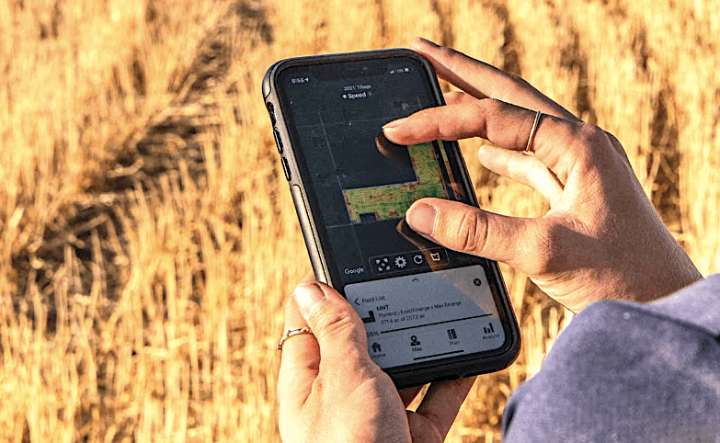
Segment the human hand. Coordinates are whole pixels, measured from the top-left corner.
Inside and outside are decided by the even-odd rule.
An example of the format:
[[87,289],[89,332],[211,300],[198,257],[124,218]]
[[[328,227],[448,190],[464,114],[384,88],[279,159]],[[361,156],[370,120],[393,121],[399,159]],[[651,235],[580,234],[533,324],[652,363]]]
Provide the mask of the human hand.
[[[581,122],[569,112],[524,81],[451,49],[418,38],[412,48],[428,58],[440,76],[465,91],[446,94],[447,106],[422,110],[406,118],[391,122],[384,127],[385,136],[393,142],[406,145],[436,140],[455,140],[477,136],[489,140],[494,146],[482,146],[478,153],[481,163],[492,171],[533,187],[549,201],[550,210],[541,218],[523,218],[504,216],[452,201],[430,198],[418,200],[407,212],[406,221],[415,231],[448,248],[505,262],[525,274],[547,294],[573,311],[578,311],[594,301],[607,298],[647,301],[669,294],[703,277],[665,227],[642,189],[618,140],[599,127]],[[534,155],[524,154],[536,114],[535,109],[544,113],[531,144]]]
[[286,330],[309,326],[315,335],[295,335],[284,343],[278,385],[280,434],[284,442],[339,442],[386,443],[407,442],[438,443],[443,441],[473,383],[474,378],[432,383],[416,411],[406,411],[406,407],[417,394],[420,388],[411,388],[398,392],[389,376],[378,367],[368,355],[366,334],[362,321],[346,300],[333,289],[321,283],[311,282],[299,285],[286,305],[285,320]]

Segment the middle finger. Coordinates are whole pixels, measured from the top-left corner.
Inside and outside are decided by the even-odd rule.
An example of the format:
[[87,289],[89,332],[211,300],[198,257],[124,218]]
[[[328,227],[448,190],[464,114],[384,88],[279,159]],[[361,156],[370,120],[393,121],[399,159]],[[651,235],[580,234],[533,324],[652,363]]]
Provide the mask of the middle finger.
[[520,106],[541,111],[546,114],[572,120],[578,120],[573,114],[522,79],[511,75],[489,64],[473,58],[461,52],[451,48],[440,46],[428,40],[418,37],[411,45],[413,49],[425,56],[432,64],[439,76],[457,87],[478,98],[496,98]]
[[[525,150],[537,112],[493,99],[481,99],[474,102],[423,109],[405,118],[388,123],[383,128],[385,136],[392,142],[402,145],[411,145],[436,140],[456,140],[474,137],[482,137],[499,147],[516,151]],[[551,170],[563,184],[576,162],[588,154],[586,146],[582,143],[575,143],[582,126],[576,121],[569,121],[545,114],[541,120],[532,142],[532,147],[537,158]]]

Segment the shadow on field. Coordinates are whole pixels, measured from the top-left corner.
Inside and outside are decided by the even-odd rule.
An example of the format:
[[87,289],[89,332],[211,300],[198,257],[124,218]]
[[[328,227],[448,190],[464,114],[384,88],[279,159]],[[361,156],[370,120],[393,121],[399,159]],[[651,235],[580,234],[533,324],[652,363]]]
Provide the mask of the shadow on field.
[[[205,187],[206,155],[217,155],[217,147],[207,135],[217,129],[220,121],[214,94],[233,95],[236,88],[224,81],[232,64],[242,58],[235,48],[238,41],[250,41],[252,45],[272,42],[272,30],[261,7],[244,1],[233,3],[196,47],[194,59],[186,71],[177,75],[168,89],[175,96],[169,107],[154,115],[142,128],[126,135],[119,145],[106,148],[112,154],[104,163],[100,173],[88,178],[86,188],[75,201],[67,205],[45,228],[43,238],[13,256],[13,266],[20,279],[17,283],[18,293],[23,294],[34,284],[48,304],[47,332],[55,330],[56,315],[53,308],[53,292],[65,284],[71,293],[88,294],[99,273],[104,276],[105,292],[111,300],[117,297],[127,277],[126,242],[123,233],[122,218],[126,213],[135,191],[141,190],[147,199],[157,199],[162,179],[171,178],[181,185],[191,179],[195,186]],[[144,92],[144,70],[137,58],[133,64],[134,86],[141,96]],[[71,276],[58,272],[68,260],[67,254],[72,254],[79,268]],[[18,297],[14,302],[16,310],[26,310],[32,319],[32,310]],[[155,19],[151,1],[145,17],[149,21]],[[235,109],[235,118],[240,119],[239,110]]]

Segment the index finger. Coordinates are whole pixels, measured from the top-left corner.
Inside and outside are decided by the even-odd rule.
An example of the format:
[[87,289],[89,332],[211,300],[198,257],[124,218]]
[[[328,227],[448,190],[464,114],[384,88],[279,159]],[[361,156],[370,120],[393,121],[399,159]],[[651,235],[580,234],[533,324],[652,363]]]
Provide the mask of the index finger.
[[478,98],[494,98],[526,108],[539,110],[544,113],[567,119],[578,120],[573,114],[522,79],[511,75],[489,64],[471,57],[461,52],[451,48],[440,46],[424,38],[418,37],[411,44],[412,49],[420,53],[430,61],[439,76],[457,87]]
[[[405,118],[388,123],[383,128],[386,137],[397,144],[408,145],[423,143],[435,140],[456,140],[473,137],[483,137],[498,147],[519,151],[525,150],[534,124],[536,112],[494,99],[481,99],[474,102],[423,109]],[[570,121],[549,115],[544,115],[537,126],[531,145],[536,157],[558,176],[562,184],[577,160],[580,160],[587,150],[584,144],[575,142],[582,127],[579,121]]]

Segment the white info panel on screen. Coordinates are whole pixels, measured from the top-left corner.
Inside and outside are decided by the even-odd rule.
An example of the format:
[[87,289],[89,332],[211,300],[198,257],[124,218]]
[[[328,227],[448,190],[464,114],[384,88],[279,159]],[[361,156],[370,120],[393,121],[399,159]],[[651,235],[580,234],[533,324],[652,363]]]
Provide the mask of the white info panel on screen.
[[494,300],[483,267],[479,265],[351,284],[344,287],[347,298],[363,319],[368,334],[368,349],[372,359],[382,367],[387,368],[452,357],[496,349],[504,343],[505,337]]

